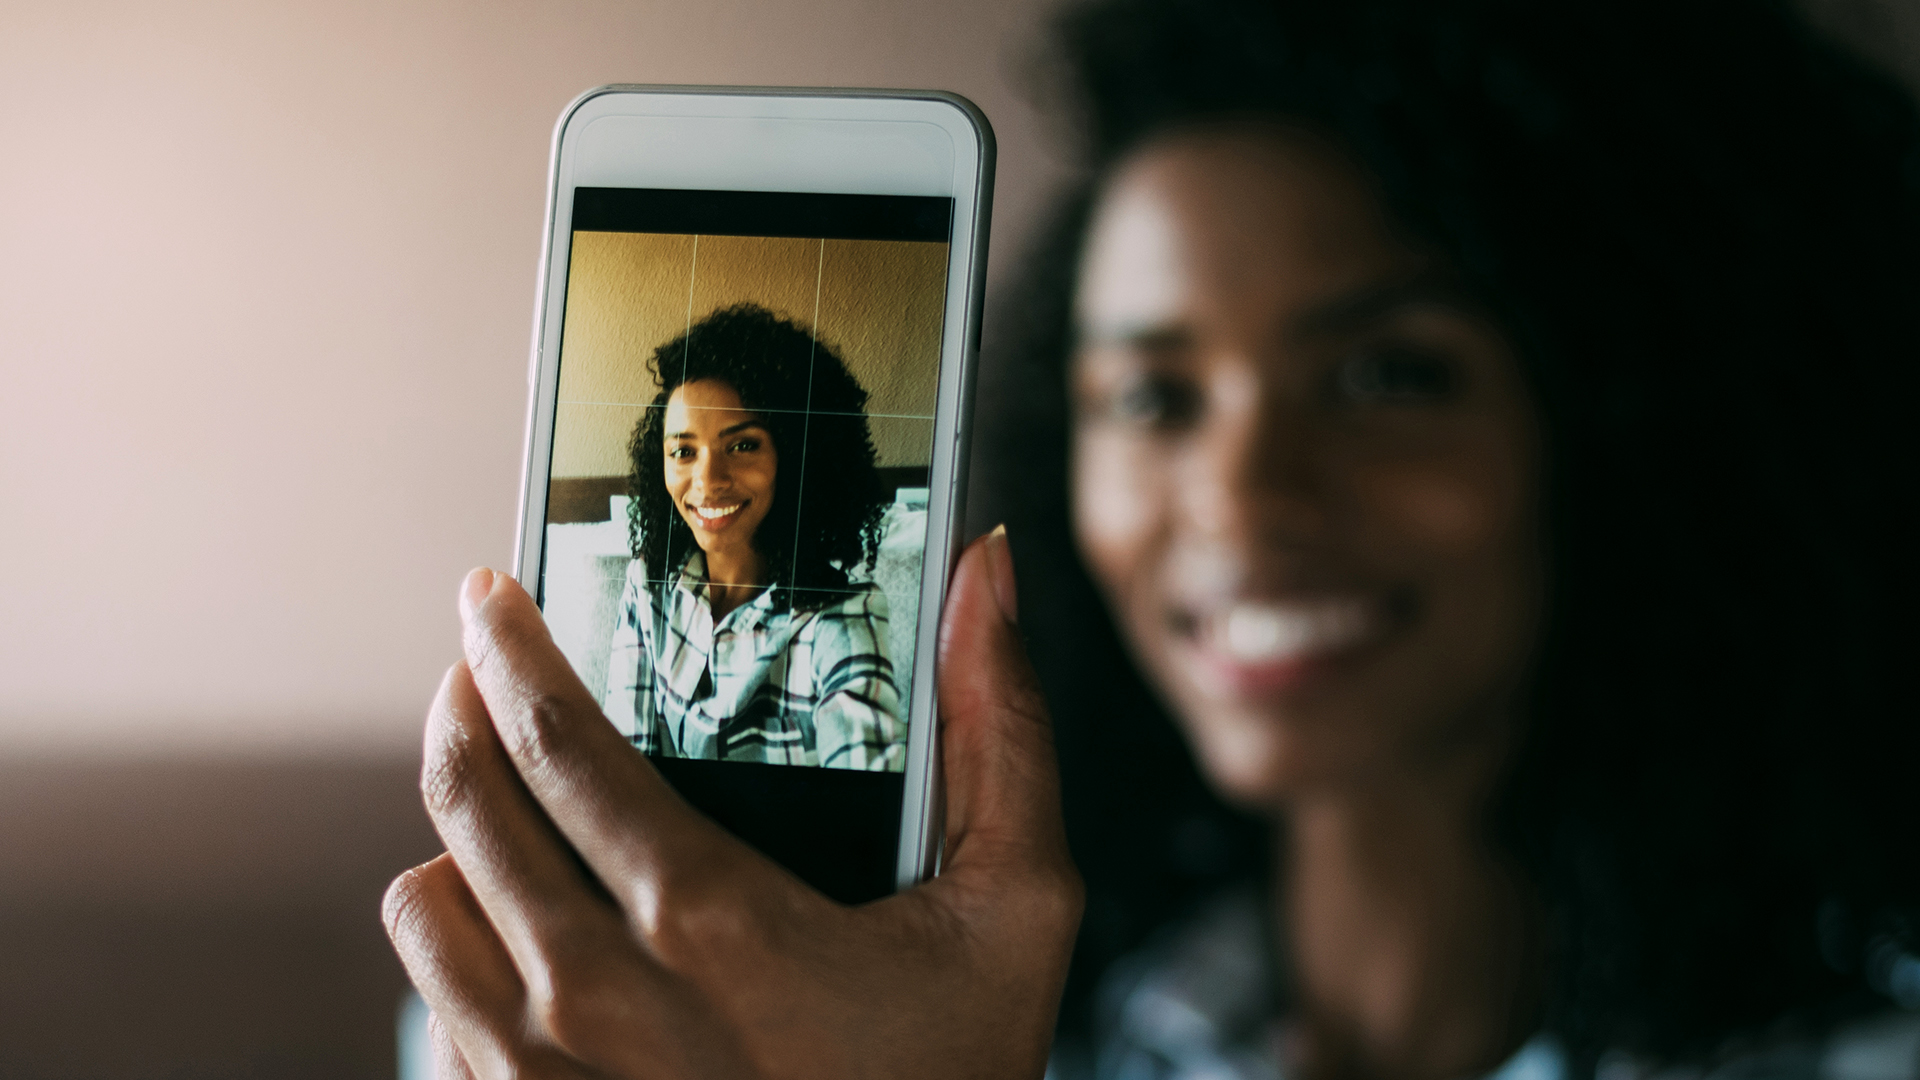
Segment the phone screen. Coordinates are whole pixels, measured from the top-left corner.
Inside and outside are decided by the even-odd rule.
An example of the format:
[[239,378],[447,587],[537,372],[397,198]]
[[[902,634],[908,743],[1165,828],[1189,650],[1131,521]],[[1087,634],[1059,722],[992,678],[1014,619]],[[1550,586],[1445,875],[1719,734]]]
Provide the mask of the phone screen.
[[538,597],[556,641],[615,725],[690,802],[830,896],[856,903],[892,892],[899,836],[953,210],[950,197],[706,191],[582,187],[575,189]]

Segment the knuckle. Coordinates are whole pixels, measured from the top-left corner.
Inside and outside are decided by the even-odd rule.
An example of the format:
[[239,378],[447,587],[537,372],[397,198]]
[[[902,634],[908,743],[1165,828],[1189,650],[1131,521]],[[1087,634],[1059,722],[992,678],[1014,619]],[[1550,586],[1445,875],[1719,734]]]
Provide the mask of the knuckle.
[[603,964],[562,962],[548,965],[540,978],[528,980],[528,1007],[533,1019],[551,1042],[570,1053],[576,1054],[605,1038],[610,1027],[618,1027],[616,1015],[619,1011],[616,992]]
[[519,722],[508,725],[502,735],[509,753],[523,769],[535,771],[554,770],[562,756],[569,706],[559,698],[546,692],[533,692],[524,701]]
[[653,954],[669,969],[681,971],[698,970],[719,961],[734,962],[753,953],[766,938],[765,918],[746,890],[728,888],[723,877],[710,874],[690,875],[655,883],[644,909],[642,932]]

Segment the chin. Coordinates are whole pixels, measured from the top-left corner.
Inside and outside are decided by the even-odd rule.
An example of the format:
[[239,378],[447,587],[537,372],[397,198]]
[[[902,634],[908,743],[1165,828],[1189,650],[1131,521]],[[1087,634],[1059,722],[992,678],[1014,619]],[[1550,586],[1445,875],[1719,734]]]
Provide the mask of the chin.
[[1356,783],[1376,759],[1378,747],[1352,744],[1354,740],[1338,736],[1352,731],[1351,718],[1283,716],[1223,709],[1217,704],[1187,715],[1207,718],[1182,724],[1208,782],[1222,798],[1246,810],[1259,813],[1278,812],[1290,799],[1310,791],[1330,791]]
[[1300,773],[1300,755],[1281,722],[1265,718],[1238,717],[1230,718],[1215,717],[1201,725],[1187,724],[1189,740],[1194,743],[1197,758],[1209,782],[1221,797],[1243,808],[1255,811],[1275,810],[1305,778]]

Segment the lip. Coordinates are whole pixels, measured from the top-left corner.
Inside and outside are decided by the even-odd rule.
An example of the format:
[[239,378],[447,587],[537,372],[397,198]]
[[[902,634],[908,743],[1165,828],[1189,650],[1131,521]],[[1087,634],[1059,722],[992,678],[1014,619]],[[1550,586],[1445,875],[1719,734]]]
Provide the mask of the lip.
[[708,506],[689,503],[683,504],[689,523],[703,531],[714,533],[722,532],[731,527],[741,519],[741,511],[750,503],[750,499],[736,503]]
[[1255,664],[1230,660],[1205,650],[1196,650],[1197,667],[1214,687],[1227,692],[1215,695],[1244,699],[1260,699],[1303,694],[1325,683],[1343,666],[1336,657],[1316,657],[1290,661]]
[[1266,699],[1307,694],[1321,688],[1395,638],[1411,620],[1413,605],[1409,596],[1392,592],[1284,598],[1243,598],[1182,614],[1176,640],[1206,682],[1201,688],[1216,695],[1242,699]]

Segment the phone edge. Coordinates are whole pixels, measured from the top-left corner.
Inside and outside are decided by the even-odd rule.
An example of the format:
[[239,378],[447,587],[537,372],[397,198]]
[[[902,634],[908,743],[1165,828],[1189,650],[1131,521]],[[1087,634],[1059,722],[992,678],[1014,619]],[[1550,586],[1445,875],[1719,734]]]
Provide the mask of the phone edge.
[[[973,217],[970,227],[972,256],[963,337],[962,367],[955,429],[954,466],[950,482],[947,551],[941,571],[939,616],[943,618],[952,575],[966,540],[966,505],[970,473],[972,434],[980,345],[982,340],[992,206],[998,146],[990,120],[966,97],[945,91],[926,91],[923,99],[939,100],[955,107],[967,120],[978,140]],[[909,762],[909,783],[914,785],[920,808],[913,850],[908,850],[905,805],[896,886],[897,891],[937,875],[944,842],[945,811],[942,724],[938,702],[939,662],[937,644],[939,622],[936,618],[931,749],[918,759],[925,773],[917,778],[912,775],[914,760]]]
[[[824,88],[615,83],[596,86],[576,96],[561,112],[551,136],[528,374],[527,402],[512,566],[523,586],[528,579],[528,526],[537,497],[544,518],[545,498],[530,486],[537,450],[540,376],[543,365],[562,149],[568,127],[587,102],[610,93],[679,93],[739,96],[883,98],[939,102],[959,111],[976,138],[973,210],[969,224],[971,258],[962,339],[961,370],[948,503],[950,511],[939,590],[943,617],[947,590],[965,542],[967,492],[980,345],[983,329],[992,204],[997,163],[997,139],[989,119],[968,97],[949,91],[872,88]],[[929,717],[931,749],[907,762],[896,865],[896,891],[936,875],[944,841],[944,786],[937,687],[939,665],[936,645],[934,668],[936,688]]]

